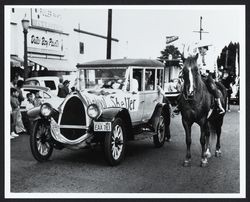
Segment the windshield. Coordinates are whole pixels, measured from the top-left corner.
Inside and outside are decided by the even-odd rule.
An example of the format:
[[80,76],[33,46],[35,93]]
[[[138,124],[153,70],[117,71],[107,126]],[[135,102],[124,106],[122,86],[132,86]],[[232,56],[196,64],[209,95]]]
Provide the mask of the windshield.
[[80,70],[80,89],[91,89],[104,88],[117,89],[121,89],[124,85],[125,80],[126,68],[106,68],[104,69],[84,69]]
[[24,85],[31,85],[40,86],[40,85],[39,81],[35,80],[26,80],[24,83]]

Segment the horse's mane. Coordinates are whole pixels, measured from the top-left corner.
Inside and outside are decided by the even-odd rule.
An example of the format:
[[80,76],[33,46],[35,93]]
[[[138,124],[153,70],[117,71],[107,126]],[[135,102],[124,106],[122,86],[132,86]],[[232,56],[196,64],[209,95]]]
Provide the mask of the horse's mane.
[[197,57],[195,56],[189,56],[189,57],[185,59],[184,64],[185,64],[184,67],[187,65],[188,66],[192,66],[196,65],[197,59]]

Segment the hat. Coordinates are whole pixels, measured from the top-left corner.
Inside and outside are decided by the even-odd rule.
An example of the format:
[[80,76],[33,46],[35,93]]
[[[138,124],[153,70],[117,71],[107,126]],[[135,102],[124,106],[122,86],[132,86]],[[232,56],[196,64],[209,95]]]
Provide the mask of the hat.
[[65,85],[71,82],[69,80],[65,80],[63,83],[63,85]]
[[197,48],[205,47],[212,46],[212,44],[208,42],[204,41],[201,41],[196,43]]

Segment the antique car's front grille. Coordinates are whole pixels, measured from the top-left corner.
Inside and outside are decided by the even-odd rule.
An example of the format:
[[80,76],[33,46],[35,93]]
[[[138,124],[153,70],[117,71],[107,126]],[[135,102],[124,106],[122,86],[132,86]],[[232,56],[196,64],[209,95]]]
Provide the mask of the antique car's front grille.
[[61,130],[61,134],[65,136],[66,138],[70,140],[74,140],[80,137],[86,133],[86,115],[85,110],[83,104],[80,99],[76,97],[71,97],[67,102],[64,107],[60,124]]

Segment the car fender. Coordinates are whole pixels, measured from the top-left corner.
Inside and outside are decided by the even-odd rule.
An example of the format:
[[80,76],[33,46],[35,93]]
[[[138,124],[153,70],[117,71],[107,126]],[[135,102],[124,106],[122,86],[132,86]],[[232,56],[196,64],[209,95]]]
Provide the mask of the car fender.
[[27,111],[27,115],[29,119],[29,120],[36,121],[36,120],[41,119],[40,112],[40,106],[36,107],[35,107]]
[[152,127],[153,127],[156,132],[157,128],[157,125],[159,121],[159,118],[162,113],[163,117],[164,115],[165,121],[166,126],[169,126],[170,124],[170,107],[168,103],[158,103],[156,106],[151,118],[149,122]]
[[114,118],[118,118],[118,117],[122,119],[125,126],[126,131],[128,135],[131,135],[132,133],[132,124],[130,115],[127,109],[125,108],[105,108],[107,109],[103,109],[101,116],[95,121],[112,122],[116,119]]

